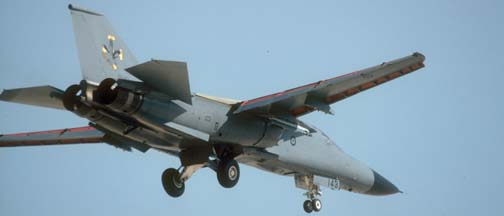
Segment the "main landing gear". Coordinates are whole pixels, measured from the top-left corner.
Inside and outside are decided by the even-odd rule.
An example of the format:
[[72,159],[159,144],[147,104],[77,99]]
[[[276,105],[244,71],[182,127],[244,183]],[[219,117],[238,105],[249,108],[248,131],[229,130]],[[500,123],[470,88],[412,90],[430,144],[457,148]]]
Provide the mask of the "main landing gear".
[[237,183],[239,179],[240,175],[240,172],[238,163],[233,159],[227,160],[222,160],[218,163],[218,167],[216,171],[217,173],[217,177],[219,184],[225,188],[230,188],[234,187]]
[[164,171],[162,175],[162,181],[163,187],[167,194],[168,194],[173,197],[178,197],[182,195],[185,189],[185,184],[180,178],[180,174],[177,170],[173,168],[169,168]]
[[240,172],[239,166],[237,162],[233,159],[225,159],[221,160],[216,160],[208,162],[204,164],[199,164],[191,165],[183,167],[181,174],[177,169],[171,168],[167,169],[163,172],[162,177],[162,181],[163,187],[167,194],[174,198],[179,197],[184,193],[185,187],[185,183],[194,172],[199,169],[205,166],[209,166],[216,171],[219,184],[225,188],[231,188],[235,186],[239,180]]

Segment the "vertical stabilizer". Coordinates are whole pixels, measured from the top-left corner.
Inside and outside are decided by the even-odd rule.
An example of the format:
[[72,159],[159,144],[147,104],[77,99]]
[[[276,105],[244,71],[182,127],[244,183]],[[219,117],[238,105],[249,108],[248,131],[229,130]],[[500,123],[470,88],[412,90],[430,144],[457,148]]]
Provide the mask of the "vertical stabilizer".
[[73,26],[83,78],[90,83],[97,84],[105,78],[109,78],[118,79],[118,78],[127,79],[131,77],[124,70],[124,69],[137,64],[137,60],[128,48],[120,36],[118,36],[104,15],[95,12],[69,5],[70,12],[72,17]]

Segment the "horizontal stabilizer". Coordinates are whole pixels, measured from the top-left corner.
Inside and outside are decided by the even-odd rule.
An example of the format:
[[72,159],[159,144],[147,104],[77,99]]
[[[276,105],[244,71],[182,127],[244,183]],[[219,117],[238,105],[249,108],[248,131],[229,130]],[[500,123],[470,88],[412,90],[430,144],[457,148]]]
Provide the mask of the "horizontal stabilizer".
[[65,93],[61,90],[51,86],[37,86],[39,87],[20,88],[16,89],[4,90],[0,95],[0,100],[4,101],[24,104],[58,109],[64,109],[62,101],[63,93]]
[[152,60],[126,69],[125,70],[137,78],[141,80],[147,85],[161,92],[191,105],[191,94],[188,76],[187,64],[184,62],[168,61],[156,60]]
[[17,147],[58,145],[81,144],[106,143],[126,151],[131,151],[132,148],[145,153],[150,147],[142,143],[136,142],[122,136],[111,133],[105,133],[92,126],[86,126],[82,127],[71,128],[52,130],[31,132],[0,135],[0,147]]

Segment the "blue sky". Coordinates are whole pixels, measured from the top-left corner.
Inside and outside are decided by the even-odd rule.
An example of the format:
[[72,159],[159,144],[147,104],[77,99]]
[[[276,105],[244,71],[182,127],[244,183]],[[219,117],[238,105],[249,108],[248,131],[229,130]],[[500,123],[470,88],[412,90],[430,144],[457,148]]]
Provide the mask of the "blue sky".
[[[322,215],[499,215],[503,213],[502,197],[504,137],[504,106],[501,83],[504,78],[503,43],[504,31],[502,26],[504,5],[501,1],[259,1],[241,3],[230,1],[78,1],[71,2],[106,14],[118,33],[141,62],[153,58],[188,62],[192,91],[238,99],[249,99],[319,80],[350,72],[419,51],[427,57],[426,68],[333,105],[336,115],[332,116],[316,113],[305,116],[303,120],[317,125],[348,153],[364,162],[389,179],[406,193],[383,197],[368,196],[340,191],[324,190]],[[195,215],[208,214],[233,215],[258,215],[271,214],[302,215],[303,191],[294,187],[294,180],[243,166],[240,181],[233,190],[220,187],[212,170],[200,170],[186,185],[186,192],[182,198],[172,199],[164,193],[159,178],[164,169],[179,166],[178,159],[155,151],[128,153],[105,144],[50,147],[0,148],[0,215]],[[0,1],[0,88],[24,87],[49,84],[63,89],[81,79],[79,66],[67,1],[19,1]],[[0,133],[43,130],[87,125],[85,121],[67,112],[0,102]]]

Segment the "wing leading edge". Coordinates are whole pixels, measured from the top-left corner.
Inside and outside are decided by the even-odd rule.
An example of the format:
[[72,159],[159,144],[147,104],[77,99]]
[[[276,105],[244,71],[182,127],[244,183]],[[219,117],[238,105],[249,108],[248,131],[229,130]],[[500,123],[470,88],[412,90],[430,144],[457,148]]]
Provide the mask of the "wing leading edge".
[[273,115],[291,115],[297,117],[308,113],[317,110],[332,114],[332,111],[329,105],[354,95],[358,93],[382,84],[386,82],[407,74],[424,67],[423,63],[425,59],[424,55],[417,53],[411,55],[362,70],[325,80],[320,81],[277,93],[241,102],[234,112],[235,114],[243,112],[251,112],[256,114]]
[[0,147],[32,146],[49,145],[79,144],[92,143],[98,143],[103,142],[104,134],[92,127],[87,126],[83,127],[71,128],[55,130],[21,133],[2,135],[0,135]]

